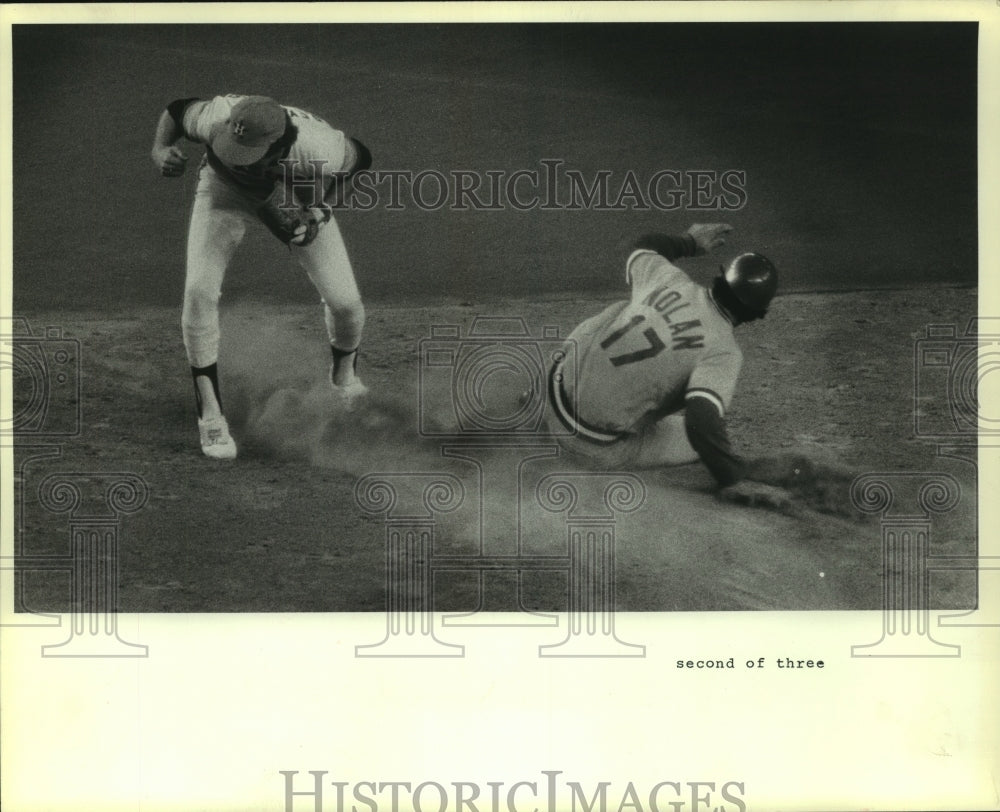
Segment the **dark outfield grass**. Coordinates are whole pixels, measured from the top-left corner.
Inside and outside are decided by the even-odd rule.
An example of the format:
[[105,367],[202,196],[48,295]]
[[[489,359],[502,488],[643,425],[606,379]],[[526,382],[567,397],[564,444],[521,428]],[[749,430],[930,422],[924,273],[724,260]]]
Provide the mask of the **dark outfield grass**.
[[[379,170],[501,172],[540,169],[547,158],[590,179],[608,169],[613,199],[630,169],[643,183],[659,169],[745,172],[745,205],[733,212],[695,211],[682,199],[673,211],[614,210],[422,211],[412,205],[342,213],[342,224],[365,297],[385,301],[444,295],[471,301],[566,291],[604,292],[618,287],[622,241],[647,228],[683,230],[690,222],[725,218],[738,228],[731,249],[761,248],[777,261],[786,290],[976,283],[976,24],[553,25],[17,26],[14,31],[14,313],[103,308],[119,316],[135,306],[180,303],[185,233],[195,172],[175,181],[160,179],[147,154],[160,109],[173,98],[231,92],[263,93],[317,111],[370,145]],[[281,247],[265,234],[250,234],[226,283],[227,301],[248,297],[310,303],[316,298],[308,282],[289,271]],[[694,272],[706,280],[715,266],[706,260]]]

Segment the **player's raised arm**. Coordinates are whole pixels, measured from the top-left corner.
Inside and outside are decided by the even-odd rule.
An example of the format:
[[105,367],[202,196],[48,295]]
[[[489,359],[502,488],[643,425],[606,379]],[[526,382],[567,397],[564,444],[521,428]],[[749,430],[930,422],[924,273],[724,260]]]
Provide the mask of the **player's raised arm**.
[[649,233],[641,236],[635,240],[632,246],[632,254],[638,251],[651,251],[662,256],[671,262],[683,257],[691,257],[696,255],[697,245],[692,236],[688,234],[680,235],[671,235],[664,233]]
[[175,146],[177,141],[183,136],[183,129],[168,108],[163,110],[158,121],[151,150],[151,158],[163,176],[170,177],[176,177],[182,175],[185,170],[188,157],[179,147]]
[[733,228],[727,224],[718,223],[714,224],[693,224],[684,234],[676,235],[664,233],[647,233],[637,238],[632,244],[626,264],[626,281],[633,286],[643,286],[651,277],[657,273],[662,263],[650,254],[655,254],[671,263],[681,258],[699,256],[725,244],[725,237]]
[[651,233],[640,236],[632,245],[632,251],[652,251],[672,262],[683,257],[699,256],[724,245],[726,235],[732,231],[732,225],[720,224],[693,224],[683,235],[671,235],[664,233]]

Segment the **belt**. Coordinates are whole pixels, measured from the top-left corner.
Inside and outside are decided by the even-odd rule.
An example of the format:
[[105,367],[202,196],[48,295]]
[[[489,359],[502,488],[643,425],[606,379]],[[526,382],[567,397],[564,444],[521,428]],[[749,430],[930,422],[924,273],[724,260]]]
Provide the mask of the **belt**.
[[562,364],[554,364],[549,375],[549,398],[555,414],[564,427],[577,437],[598,445],[610,445],[624,439],[625,433],[615,434],[588,424],[578,417],[565,390],[563,379]]

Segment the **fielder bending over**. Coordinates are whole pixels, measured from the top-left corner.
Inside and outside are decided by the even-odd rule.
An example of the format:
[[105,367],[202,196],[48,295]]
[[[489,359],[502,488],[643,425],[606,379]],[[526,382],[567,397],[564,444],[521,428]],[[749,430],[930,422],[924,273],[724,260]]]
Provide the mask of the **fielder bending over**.
[[178,177],[185,171],[187,155],[175,145],[182,137],[207,146],[199,176],[189,228],[182,324],[183,337],[194,380],[201,448],[205,455],[217,459],[235,459],[237,450],[222,409],[217,365],[219,344],[219,300],[225,271],[250,222],[262,223],[286,244],[321,296],[333,360],[329,375],[336,398],[348,405],[368,391],[356,375],[357,351],[362,337],[365,313],[347,251],[331,210],[345,200],[355,173],[371,165],[371,155],[365,147],[314,114],[261,96],[225,95],[206,100],[192,98],[173,100],[160,115],[151,151],[153,161],[164,177]]
[[701,460],[716,480],[724,497],[748,503],[781,504],[787,492],[751,479],[751,467],[732,450],[725,419],[742,365],[742,354],[734,336],[734,327],[764,317],[777,287],[777,271],[768,258],[756,253],[741,254],[731,261],[708,290],[696,283],[673,263],[680,258],[701,255],[723,245],[731,227],[725,224],[694,224],[681,236],[654,234],[639,238],[626,263],[625,275],[632,288],[631,300],[618,302],[580,324],[567,339],[575,345],[576,363],[557,363],[550,372],[550,426],[563,435],[562,444],[569,450],[604,468],[672,466]]

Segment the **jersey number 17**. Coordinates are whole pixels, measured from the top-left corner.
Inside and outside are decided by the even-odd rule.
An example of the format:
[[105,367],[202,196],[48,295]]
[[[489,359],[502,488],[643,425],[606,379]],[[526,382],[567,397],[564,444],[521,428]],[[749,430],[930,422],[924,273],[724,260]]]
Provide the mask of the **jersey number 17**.
[[[616,367],[638,362],[657,356],[666,346],[653,326],[649,326],[641,333],[649,345],[636,351],[612,356],[609,359],[612,365]],[[600,344],[602,349],[609,349],[624,336],[645,321],[645,317],[640,314],[632,317],[628,323],[608,335]]]

